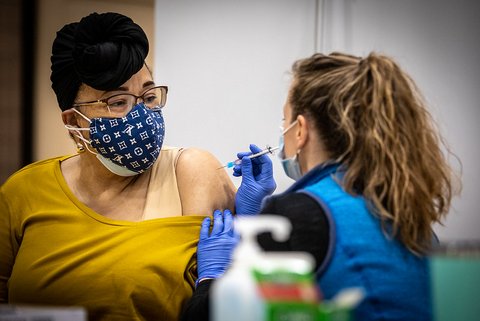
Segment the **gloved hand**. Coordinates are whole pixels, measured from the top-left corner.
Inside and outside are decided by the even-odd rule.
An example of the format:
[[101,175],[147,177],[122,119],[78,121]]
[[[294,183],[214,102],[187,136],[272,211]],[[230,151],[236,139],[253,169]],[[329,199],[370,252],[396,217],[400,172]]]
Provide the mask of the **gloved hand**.
[[242,175],[242,182],[236,194],[235,205],[237,214],[251,214],[250,215],[259,213],[262,201],[264,197],[272,194],[276,187],[276,183],[273,177],[273,171],[271,159],[267,154],[251,159],[247,156],[261,151],[261,149],[254,144],[250,144],[250,152],[241,152],[237,154],[237,157],[242,160],[240,165],[235,165],[233,171],[233,175],[237,177]]
[[227,208],[223,213],[219,210],[215,210],[213,214],[213,227],[210,234],[210,217],[204,219],[201,226],[199,243],[197,249],[197,265],[198,277],[196,285],[203,279],[217,278],[223,275],[225,271],[230,264],[233,250],[239,240],[239,236],[233,232],[233,215]]

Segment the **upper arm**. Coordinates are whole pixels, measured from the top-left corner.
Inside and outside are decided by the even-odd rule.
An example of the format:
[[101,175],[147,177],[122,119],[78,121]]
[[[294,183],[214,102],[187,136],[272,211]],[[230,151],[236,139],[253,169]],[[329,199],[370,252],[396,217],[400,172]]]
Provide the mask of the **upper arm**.
[[183,215],[211,215],[215,209],[230,209],[233,213],[236,188],[224,169],[217,169],[222,166],[217,159],[210,153],[199,149],[190,148],[183,151],[178,158],[176,169],[177,181],[182,207]]

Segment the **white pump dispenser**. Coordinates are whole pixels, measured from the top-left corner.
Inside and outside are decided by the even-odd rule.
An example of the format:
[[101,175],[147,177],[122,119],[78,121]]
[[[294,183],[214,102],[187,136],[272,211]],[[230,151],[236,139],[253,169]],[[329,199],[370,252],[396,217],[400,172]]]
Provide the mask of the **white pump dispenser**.
[[260,216],[236,217],[234,223],[234,230],[241,236],[241,240],[233,252],[233,259],[234,265],[237,260],[241,264],[246,261],[252,260],[253,256],[261,254],[263,252],[257,242],[257,235],[263,232],[271,232],[274,239],[278,241],[284,241],[288,239],[291,231],[291,224],[289,220],[284,217],[276,215],[258,215]]
[[254,263],[262,257],[262,251],[258,244],[256,238],[259,233],[266,232],[271,232],[274,239],[278,241],[284,241],[289,237],[291,229],[291,225],[288,219],[275,215],[258,215],[260,216],[237,217],[234,221],[234,229],[241,236],[241,240],[233,252],[233,260],[232,265],[223,276],[218,279],[212,286],[210,300],[211,313],[213,321],[260,321],[264,320],[264,311],[260,297],[253,276],[252,268]]

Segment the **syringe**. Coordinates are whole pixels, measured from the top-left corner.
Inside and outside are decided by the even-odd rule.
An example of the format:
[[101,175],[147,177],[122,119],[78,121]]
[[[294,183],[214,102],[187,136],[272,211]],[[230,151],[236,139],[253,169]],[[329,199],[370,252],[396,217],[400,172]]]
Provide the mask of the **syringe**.
[[[271,147],[267,145],[265,149],[259,152],[248,156],[248,158],[255,158],[268,153],[272,153],[279,148],[279,146],[275,147]],[[223,166],[218,168],[218,169],[225,168],[230,168],[236,165],[240,165],[241,163],[241,159],[237,159],[235,160],[227,163]]]

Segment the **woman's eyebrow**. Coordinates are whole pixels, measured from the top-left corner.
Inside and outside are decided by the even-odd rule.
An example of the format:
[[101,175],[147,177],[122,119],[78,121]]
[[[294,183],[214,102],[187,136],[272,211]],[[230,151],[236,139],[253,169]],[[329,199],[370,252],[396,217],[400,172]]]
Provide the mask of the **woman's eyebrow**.
[[148,86],[155,85],[155,84],[154,82],[150,80],[151,81],[148,81],[143,84],[143,88],[150,87]]
[[123,91],[128,91],[128,88],[126,87],[119,87],[117,88],[105,91],[104,94],[112,92]]

